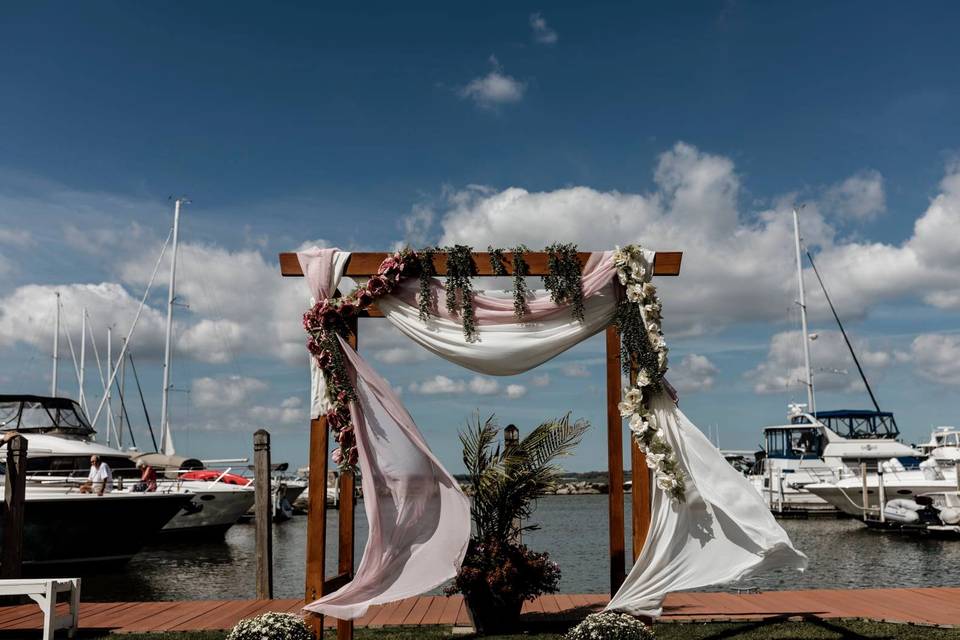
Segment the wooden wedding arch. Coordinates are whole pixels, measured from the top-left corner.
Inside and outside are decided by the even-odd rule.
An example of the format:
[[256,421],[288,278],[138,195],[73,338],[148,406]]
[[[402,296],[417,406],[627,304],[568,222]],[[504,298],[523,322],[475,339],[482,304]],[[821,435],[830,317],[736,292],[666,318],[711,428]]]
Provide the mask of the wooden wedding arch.
[[[309,507],[307,530],[305,578],[305,602],[309,603],[343,586],[352,579],[354,567],[354,477],[350,471],[341,475],[338,527],[338,573],[328,580],[325,575],[326,545],[326,482],[329,456],[329,431],[324,416],[310,421],[309,476]],[[623,454],[623,421],[617,408],[621,398],[622,372],[619,335],[614,325],[606,328],[606,383],[609,492],[608,497],[609,526],[610,592],[615,593],[625,578],[625,544]],[[643,546],[650,523],[650,474],[643,454],[631,437],[632,513],[632,551],[635,558]],[[345,276],[368,277],[377,274],[380,265],[391,253],[359,252],[351,255],[344,272]],[[653,264],[653,276],[679,276],[682,252],[657,252]],[[548,253],[530,252],[524,255],[530,276],[548,275]],[[279,258],[281,274],[285,277],[302,277],[303,273],[296,253],[280,253]],[[488,252],[474,252],[473,259],[477,276],[494,276]],[[353,639],[353,621],[337,620],[337,640]],[[446,254],[438,253],[433,257],[436,275],[447,275]],[[352,348],[358,349],[358,322],[354,318],[348,340]],[[384,317],[375,305],[360,313],[360,317]],[[322,635],[322,616],[312,616],[313,627],[318,637]],[[508,252],[502,260],[508,276],[513,274],[513,263]],[[583,268],[591,254],[582,251],[578,256]],[[632,369],[631,384],[636,374]]]

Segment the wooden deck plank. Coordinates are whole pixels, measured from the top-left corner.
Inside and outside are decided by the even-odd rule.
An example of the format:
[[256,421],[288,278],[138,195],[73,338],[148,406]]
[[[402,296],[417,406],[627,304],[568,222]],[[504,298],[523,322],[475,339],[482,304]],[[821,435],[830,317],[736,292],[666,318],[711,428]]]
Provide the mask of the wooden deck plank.
[[[789,615],[811,615],[821,618],[865,618],[883,621],[919,624],[960,626],[960,588],[899,588],[893,589],[819,590],[776,591],[744,594],[725,592],[691,592],[670,594],[664,604],[663,622],[764,620]],[[299,612],[303,602],[298,599],[270,600],[213,600],[176,602],[170,601],[127,603],[81,603],[80,628],[107,630],[119,633],[141,631],[195,631],[228,629],[241,619],[269,611]],[[356,622],[358,626],[472,625],[462,596],[421,596],[371,608],[367,614]],[[525,604],[524,611],[530,620],[547,619],[576,620],[608,602],[606,594],[557,594],[547,595]],[[43,623],[39,607],[29,604],[0,607],[0,631],[38,630]],[[336,620],[326,617],[325,626],[333,626]],[[67,611],[64,603],[58,604],[58,613]]]
[[416,599],[414,606],[406,617],[402,624],[405,626],[420,626],[424,616],[427,612],[436,596],[424,596]]
[[441,624],[442,619],[442,615],[447,603],[448,597],[438,596],[433,599],[430,606],[421,621],[421,624],[425,626]]

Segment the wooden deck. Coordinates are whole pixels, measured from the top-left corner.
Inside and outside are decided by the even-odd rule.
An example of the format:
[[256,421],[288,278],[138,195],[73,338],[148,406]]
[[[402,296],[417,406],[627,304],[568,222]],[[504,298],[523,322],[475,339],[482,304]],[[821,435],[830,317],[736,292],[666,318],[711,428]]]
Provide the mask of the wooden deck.
[[[704,622],[755,621],[790,618],[861,618],[881,621],[932,626],[960,627],[960,588],[925,588],[921,589],[882,589],[777,591],[750,594],[718,593],[676,593],[667,597],[661,622]],[[80,628],[120,634],[153,631],[195,631],[228,629],[241,619],[269,611],[299,612],[303,600],[278,599],[274,600],[239,600],[109,603],[81,603]],[[373,608],[356,625],[368,627],[442,625],[447,626],[471,626],[471,620],[461,597],[423,596]],[[559,595],[544,596],[524,606],[524,619],[528,624],[573,622],[602,607],[607,599],[604,595]],[[32,605],[0,607],[0,637],[23,638],[27,631],[39,632],[42,622],[38,606]],[[326,624],[333,627],[334,621],[327,618]]]

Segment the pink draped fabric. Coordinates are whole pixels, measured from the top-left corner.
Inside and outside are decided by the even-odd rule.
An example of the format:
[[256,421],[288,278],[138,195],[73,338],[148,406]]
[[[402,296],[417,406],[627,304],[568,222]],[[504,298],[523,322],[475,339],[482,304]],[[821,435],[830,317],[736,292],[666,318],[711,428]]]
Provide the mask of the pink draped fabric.
[[453,578],[464,556],[470,534],[470,504],[458,484],[433,455],[411,417],[386,381],[381,377],[341,338],[341,345],[351,373],[355,375],[359,404],[351,405],[351,415],[356,435],[365,509],[369,526],[368,539],[354,579],[341,589],[306,606],[307,610],[344,619],[352,619],[363,615],[371,605],[381,604],[420,594]]

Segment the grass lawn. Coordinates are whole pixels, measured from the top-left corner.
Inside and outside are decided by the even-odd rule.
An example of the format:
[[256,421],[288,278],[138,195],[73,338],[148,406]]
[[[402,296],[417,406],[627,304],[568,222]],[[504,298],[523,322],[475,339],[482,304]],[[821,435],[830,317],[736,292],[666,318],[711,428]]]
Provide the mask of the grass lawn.
[[[926,640],[960,640],[960,629],[945,629],[861,621],[821,621],[815,622],[751,623],[714,623],[662,624],[654,627],[659,640],[722,640],[731,639],[754,640],[836,640],[840,639],[887,640],[921,639]],[[469,640],[476,636],[453,635],[443,628],[379,629],[357,629],[356,640]],[[79,635],[82,640],[224,640],[224,633],[160,633],[104,636]],[[563,634],[543,633],[529,633],[520,635],[488,636],[489,640],[560,640]],[[335,632],[327,631],[325,639],[335,638]]]

